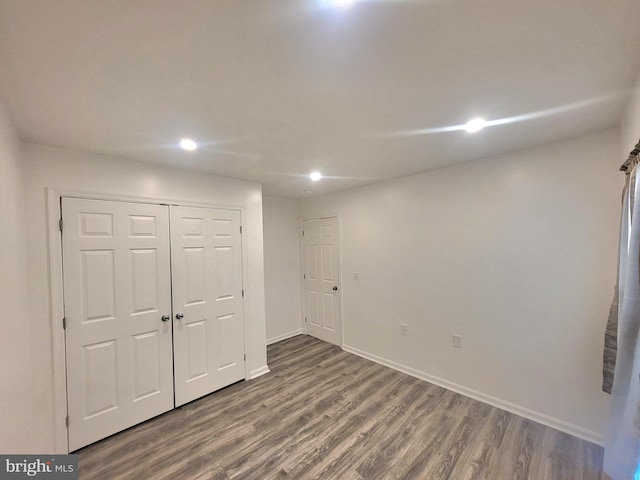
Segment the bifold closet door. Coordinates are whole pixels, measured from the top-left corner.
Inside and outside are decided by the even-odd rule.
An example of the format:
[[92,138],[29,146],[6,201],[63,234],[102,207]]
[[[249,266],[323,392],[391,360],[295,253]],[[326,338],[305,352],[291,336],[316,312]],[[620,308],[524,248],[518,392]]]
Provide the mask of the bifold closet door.
[[245,378],[244,324],[242,294],[241,212],[230,210],[170,206],[171,221],[172,282],[174,315],[174,375],[176,407]]
[[174,408],[172,352],[169,215],[167,206],[67,198],[62,198],[63,235],[63,270],[66,328],[65,332],[69,426],[69,450],[74,450]]

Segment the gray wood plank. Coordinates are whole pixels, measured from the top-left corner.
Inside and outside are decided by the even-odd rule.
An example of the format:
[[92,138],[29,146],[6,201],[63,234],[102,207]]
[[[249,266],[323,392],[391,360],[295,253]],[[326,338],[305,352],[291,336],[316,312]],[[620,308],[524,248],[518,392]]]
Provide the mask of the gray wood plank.
[[227,480],[303,479],[374,480],[398,479],[461,480],[600,480],[602,464],[602,448],[345,352],[337,347],[307,336],[300,335],[267,347],[271,373],[255,380],[240,382],[78,451],[80,479]]

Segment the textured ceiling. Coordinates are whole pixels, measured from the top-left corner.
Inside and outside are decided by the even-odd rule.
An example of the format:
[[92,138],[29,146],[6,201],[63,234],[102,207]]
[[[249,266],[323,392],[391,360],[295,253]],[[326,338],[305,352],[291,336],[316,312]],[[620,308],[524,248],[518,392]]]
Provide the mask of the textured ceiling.
[[[365,0],[343,9],[332,7],[329,0],[0,0],[0,97],[23,140],[44,144],[181,167],[263,182],[265,194],[294,197],[333,191],[520,149],[618,125],[631,88],[640,72],[640,4],[639,0]],[[488,120],[515,119],[471,135],[461,130],[439,131],[479,116]],[[176,144],[185,135],[203,143],[195,153],[183,152]],[[318,169],[328,178],[313,184],[306,175]]]

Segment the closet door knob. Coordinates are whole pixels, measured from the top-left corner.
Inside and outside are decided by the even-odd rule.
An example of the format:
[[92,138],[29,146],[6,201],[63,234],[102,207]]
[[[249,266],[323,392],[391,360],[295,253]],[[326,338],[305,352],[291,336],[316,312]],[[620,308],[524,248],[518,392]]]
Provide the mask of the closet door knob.
[[162,314],[161,320],[164,322],[168,322],[170,319],[171,318],[169,314],[164,314],[163,316]]
[[182,312],[178,312],[175,317],[176,317],[177,320],[180,320],[184,318],[184,314]]

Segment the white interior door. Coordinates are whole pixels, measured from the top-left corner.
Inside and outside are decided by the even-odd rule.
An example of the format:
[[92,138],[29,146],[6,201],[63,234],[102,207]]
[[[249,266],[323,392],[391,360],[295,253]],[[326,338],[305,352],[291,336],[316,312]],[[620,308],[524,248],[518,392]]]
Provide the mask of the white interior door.
[[308,220],[304,221],[303,233],[304,253],[304,299],[307,334],[337,345],[342,345],[341,291],[339,267],[337,218],[331,218]]
[[242,291],[242,264],[240,211],[171,206],[171,233],[174,323],[174,365],[176,406],[186,403],[237,381],[245,378],[244,355],[244,329]]
[[172,325],[170,319],[171,305],[169,233],[168,208],[163,206],[67,198],[62,199],[63,236],[63,267],[66,327],[65,331],[69,424],[69,447],[72,451],[173,408]]

